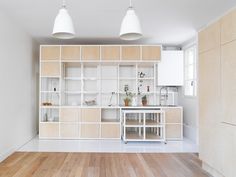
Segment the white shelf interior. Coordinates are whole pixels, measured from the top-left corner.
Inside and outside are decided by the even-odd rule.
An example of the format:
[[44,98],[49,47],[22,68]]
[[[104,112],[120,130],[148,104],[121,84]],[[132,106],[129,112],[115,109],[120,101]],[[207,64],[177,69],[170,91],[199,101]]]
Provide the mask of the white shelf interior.
[[[124,89],[126,85],[130,89],[127,91],[132,93],[136,99],[136,105],[142,105],[142,97],[146,94],[148,101],[148,105],[155,105],[159,104],[159,89],[157,86],[157,65],[154,63],[115,63],[95,63],[65,62],[61,62],[61,78],[49,77],[41,77],[41,91],[40,89],[41,98],[40,103],[49,102],[54,106],[62,105],[65,106],[100,106],[104,107],[111,106],[123,106],[126,95]],[[168,103],[172,104],[177,96],[175,92],[170,91],[168,97]],[[86,102],[90,102],[94,100],[96,104],[87,105]]]
[[63,63],[63,72],[64,78],[72,79],[76,79],[77,77],[77,79],[81,78],[81,64],[79,63]]
[[108,93],[102,93],[101,96],[101,105],[104,106],[117,106],[118,104],[118,94],[114,92],[110,92]]
[[63,94],[62,95],[62,105],[65,106],[81,106],[81,94],[77,93],[79,94],[74,93],[70,94],[72,93],[65,93]]
[[135,64],[133,65],[120,65],[119,68],[119,78],[121,79],[132,78],[130,79],[134,78],[135,80],[136,76],[136,66]]
[[40,122],[59,122],[59,109],[53,108],[42,108],[40,112]]
[[120,110],[117,108],[103,108],[101,111],[101,118],[102,122],[120,122]]
[[44,77],[39,79],[41,79],[41,92],[46,92],[59,91],[60,84],[59,83],[59,78],[50,78],[50,77],[48,78]]
[[49,103],[51,107],[52,106],[59,106],[60,104],[60,93],[56,92],[42,92],[40,95],[40,104],[42,107],[45,103]]

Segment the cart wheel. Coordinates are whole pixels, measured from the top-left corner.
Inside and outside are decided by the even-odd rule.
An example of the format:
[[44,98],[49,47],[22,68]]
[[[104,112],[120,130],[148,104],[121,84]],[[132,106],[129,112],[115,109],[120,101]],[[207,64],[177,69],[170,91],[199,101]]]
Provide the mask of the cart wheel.
[[125,145],[126,144],[129,142],[125,141]]
[[165,144],[167,144],[166,140],[164,143]]

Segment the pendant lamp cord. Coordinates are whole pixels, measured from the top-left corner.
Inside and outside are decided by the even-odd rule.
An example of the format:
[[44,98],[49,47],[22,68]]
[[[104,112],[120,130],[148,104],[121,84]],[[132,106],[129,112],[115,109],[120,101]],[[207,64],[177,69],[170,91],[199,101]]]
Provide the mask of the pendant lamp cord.
[[62,5],[63,8],[66,8],[66,0],[63,0]]
[[130,3],[129,7],[132,8],[132,0],[130,0]]

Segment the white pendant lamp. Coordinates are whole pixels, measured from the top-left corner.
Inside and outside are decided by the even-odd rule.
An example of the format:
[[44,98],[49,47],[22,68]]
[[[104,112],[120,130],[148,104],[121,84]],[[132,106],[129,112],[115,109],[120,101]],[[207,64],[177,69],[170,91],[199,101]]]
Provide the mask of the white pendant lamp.
[[130,1],[130,5],[124,18],[121,25],[120,34],[120,38],[124,40],[135,40],[139,39],[143,36],[142,33],[140,22],[137,15],[136,14],[132,5],[132,4],[131,0]]
[[54,25],[52,36],[56,38],[63,39],[70,39],[75,37],[75,35],[73,23],[71,18],[66,8],[65,0],[63,0],[63,4],[61,9],[59,11],[58,15],[57,15],[55,20]]

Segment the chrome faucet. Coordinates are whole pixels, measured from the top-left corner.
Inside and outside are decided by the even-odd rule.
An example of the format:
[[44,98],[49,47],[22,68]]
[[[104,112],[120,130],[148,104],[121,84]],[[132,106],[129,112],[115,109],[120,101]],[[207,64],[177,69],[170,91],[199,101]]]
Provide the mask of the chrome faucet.
[[[167,103],[168,97],[168,87],[161,87],[159,97],[159,104],[162,105],[162,101],[164,101],[164,105],[168,104]],[[165,92],[163,95],[162,91],[165,90]]]

